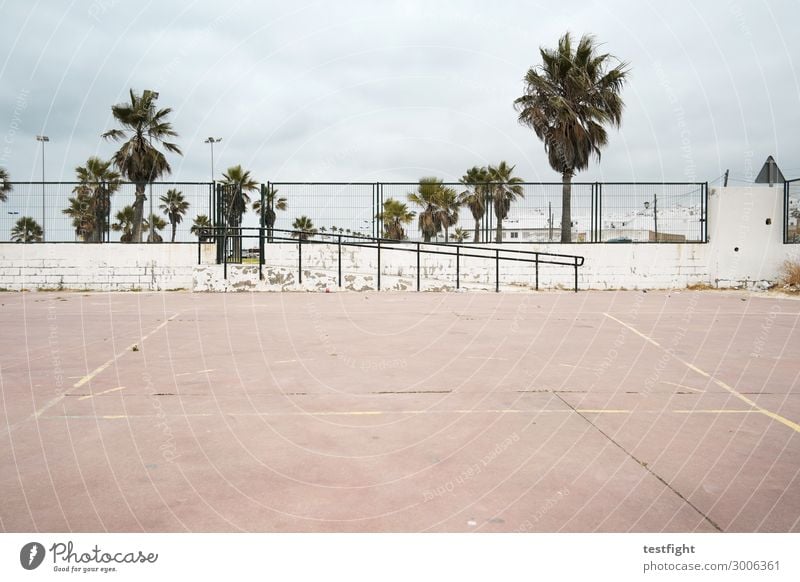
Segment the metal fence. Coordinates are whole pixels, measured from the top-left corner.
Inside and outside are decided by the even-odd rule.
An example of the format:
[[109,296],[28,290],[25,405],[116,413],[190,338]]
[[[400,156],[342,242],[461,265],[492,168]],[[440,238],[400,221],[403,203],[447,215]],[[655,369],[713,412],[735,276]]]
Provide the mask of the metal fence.
[[[579,243],[602,242],[707,242],[707,183],[573,183],[571,187],[571,241]],[[381,221],[377,218],[389,198],[405,203],[417,216],[402,228],[409,240],[421,240],[423,236],[418,223],[419,213],[425,209],[412,203],[407,199],[419,186],[418,182],[368,183],[274,183],[269,184],[286,203],[286,210],[277,212],[276,228],[290,229],[295,219],[301,216],[310,217],[317,231],[376,236],[382,235]],[[456,222],[431,239],[441,242],[455,237],[463,242],[543,243],[560,241],[562,216],[562,183],[521,183],[522,196],[515,197],[505,216],[499,219],[491,199],[485,201],[485,209],[477,221],[468,207],[460,206]],[[471,188],[459,182],[440,184],[461,194]]]
[[784,244],[800,244],[800,179],[795,179],[784,182]]
[[[119,242],[130,228],[125,207],[134,205],[136,184],[125,182],[110,188],[103,184],[82,184],[78,182],[13,182],[4,202],[0,202],[0,241],[18,240],[23,235],[33,242]],[[175,224],[175,242],[196,242],[197,238],[190,230],[196,215],[212,216],[213,185],[209,183],[183,182],[159,182],[146,185],[143,213],[147,228],[142,238],[155,242],[172,241],[172,222],[162,206],[161,198],[174,189],[181,193],[188,206],[179,223]],[[81,187],[85,188],[85,195],[82,199],[79,195]],[[157,219],[148,221],[150,214],[155,214]],[[104,197],[107,188],[110,194]],[[154,230],[158,236],[151,236]],[[150,229],[150,221],[155,228]]]
[[[584,183],[578,182],[571,185],[571,241],[577,243],[608,242],[706,242],[707,183]],[[252,208],[252,202],[262,202],[275,213],[275,229],[293,230],[296,219],[307,217],[318,232],[378,237],[386,236],[380,216],[384,203],[391,198],[403,203],[416,217],[403,227],[405,237],[413,241],[425,239],[419,227],[419,215],[425,208],[409,201],[409,195],[418,190],[418,182],[367,183],[271,182],[248,194],[249,200],[238,223],[241,227],[258,227],[262,218]],[[128,182],[119,184],[105,201],[96,205],[87,217],[77,216],[74,207],[81,184],[77,182],[16,182],[0,207],[0,241],[19,239],[19,223],[24,217],[41,229],[41,236],[30,236],[27,240],[51,242],[117,242],[130,240],[129,207],[135,203],[136,185]],[[504,216],[498,216],[490,195],[484,202],[485,209],[477,220],[465,204],[457,208],[457,220],[430,238],[434,242],[456,241],[465,242],[540,243],[561,241],[562,203],[562,183],[521,183]],[[196,242],[197,238],[190,230],[196,216],[205,214],[213,225],[220,226],[214,183],[204,182],[157,182],[146,185],[143,215],[147,224],[143,241],[157,242],[173,240],[169,214],[162,208],[162,198],[172,189],[179,191],[189,206],[175,226],[174,242]],[[497,185],[466,186],[459,183],[443,183],[458,195],[478,188],[490,194]],[[797,210],[797,194],[787,182],[787,205]],[[102,199],[102,187],[89,184],[90,200]],[[796,218],[793,231],[787,218],[786,237],[797,237]],[[263,194],[272,190],[276,192],[271,205]]]

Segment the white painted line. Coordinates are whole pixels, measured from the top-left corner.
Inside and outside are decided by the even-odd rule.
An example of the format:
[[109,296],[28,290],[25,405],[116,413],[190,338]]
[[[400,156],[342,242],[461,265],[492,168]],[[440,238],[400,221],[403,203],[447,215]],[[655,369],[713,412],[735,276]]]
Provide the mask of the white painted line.
[[178,377],[190,375],[199,374],[211,372],[217,370],[215,369],[206,369],[204,370],[195,371],[176,374],[175,373],[175,377]]
[[666,381],[661,381],[661,383],[678,387],[684,389],[699,393],[705,393],[705,391],[700,389],[693,388],[682,384]]

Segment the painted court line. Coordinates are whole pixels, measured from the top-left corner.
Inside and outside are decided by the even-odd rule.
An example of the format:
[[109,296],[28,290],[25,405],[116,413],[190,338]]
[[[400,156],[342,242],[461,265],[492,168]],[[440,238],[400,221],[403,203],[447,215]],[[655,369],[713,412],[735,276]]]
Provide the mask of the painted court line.
[[695,372],[707,378],[739,399],[749,405],[756,411],[768,417],[781,423],[795,431],[800,433],[800,424],[794,422],[774,412],[768,410],[762,407],[733,388],[726,383],[716,378],[694,365],[676,355],[669,350],[665,349],[657,342],[628,324],[617,318],[609,314],[604,312],[604,316],[615,321],[650,343],[665,351],[674,359]]
[[665,384],[675,386],[684,389],[699,393],[703,393],[706,391],[699,389],[693,388],[682,384],[666,381],[661,381],[662,384]]
[[664,414],[665,412],[679,414],[749,414],[760,413],[760,411],[752,409],[740,409],[656,410],[596,409],[497,409],[475,410],[468,409],[462,410],[381,410],[347,411],[291,412],[228,412],[169,414],[92,415],[71,414],[65,415],[56,415],[44,417],[40,420],[55,419],[71,419],[112,420],[136,418],[187,418],[234,417],[319,417],[342,416],[419,415],[457,414],[525,414],[529,415],[542,414],[576,414]]
[[[116,354],[110,359],[93,370],[73,385],[73,389],[78,388],[86,384],[132,349],[136,345],[143,342],[149,337],[164,327],[172,320],[179,315],[179,312],[174,314],[138,340]],[[68,392],[64,392],[48,402],[41,408],[35,412],[32,418],[39,418],[46,411],[64,399]],[[28,418],[26,421],[32,419]]]
[[83,400],[90,399],[96,396],[102,395],[126,389],[123,385],[115,388],[110,389],[97,393],[90,394],[79,397],[78,400]]

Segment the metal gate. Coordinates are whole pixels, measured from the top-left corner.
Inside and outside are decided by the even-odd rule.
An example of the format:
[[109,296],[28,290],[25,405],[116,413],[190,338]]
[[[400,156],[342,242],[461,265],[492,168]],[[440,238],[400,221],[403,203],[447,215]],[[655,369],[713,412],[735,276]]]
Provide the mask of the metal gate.
[[218,184],[215,191],[214,222],[217,247],[217,263],[242,263],[242,217],[246,209],[240,184]]

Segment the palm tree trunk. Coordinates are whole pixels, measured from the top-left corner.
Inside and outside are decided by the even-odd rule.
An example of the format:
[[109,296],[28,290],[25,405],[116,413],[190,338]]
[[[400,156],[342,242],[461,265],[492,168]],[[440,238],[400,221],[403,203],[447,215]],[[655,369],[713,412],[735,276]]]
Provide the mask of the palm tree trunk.
[[132,242],[142,243],[142,239],[144,203],[147,199],[145,193],[146,183],[138,182],[136,185],[136,190],[135,199],[133,207],[134,213]]
[[176,232],[177,222],[172,221],[172,231],[171,242],[173,243],[175,242]]
[[561,243],[571,243],[571,185],[572,171],[565,171],[562,175],[563,180],[562,187],[562,213],[561,236]]
[[479,238],[480,232],[480,219],[475,219],[475,227],[474,231],[473,242],[476,243],[480,242]]

